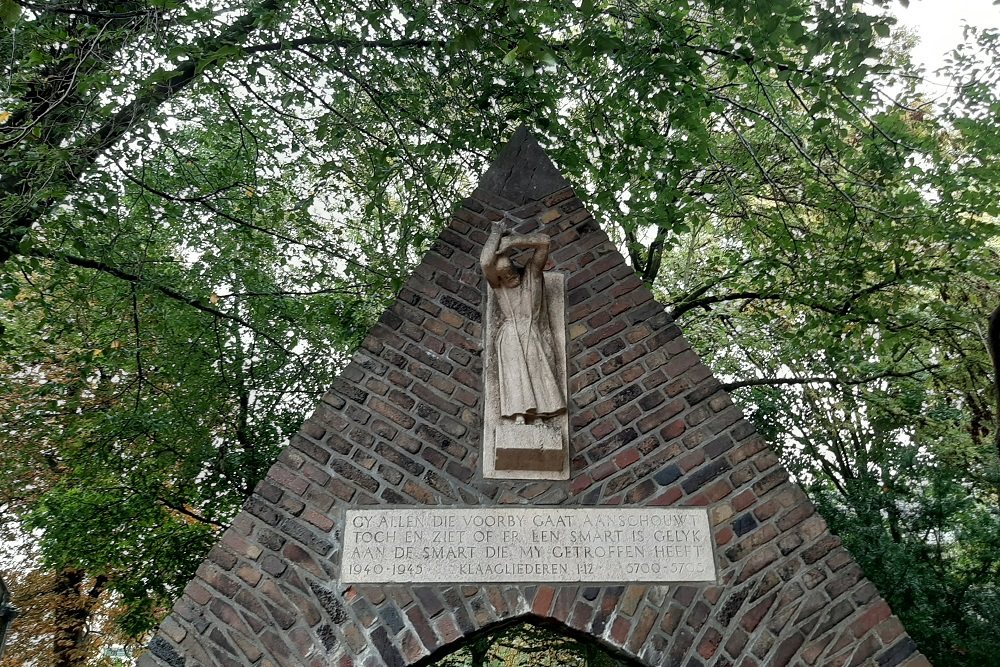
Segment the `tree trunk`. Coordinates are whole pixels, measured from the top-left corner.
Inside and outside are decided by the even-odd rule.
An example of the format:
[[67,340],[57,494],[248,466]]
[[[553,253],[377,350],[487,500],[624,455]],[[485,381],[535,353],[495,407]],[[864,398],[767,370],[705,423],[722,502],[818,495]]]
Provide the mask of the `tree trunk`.
[[988,338],[988,345],[993,362],[993,379],[996,402],[994,437],[995,446],[998,456],[1000,456],[1000,305],[993,312],[989,319]]
[[89,591],[83,591],[86,575],[81,569],[65,568],[58,573],[54,589],[61,599],[54,610],[53,667],[83,667],[87,660],[88,622],[108,579],[102,575],[96,578]]
[[[22,198],[25,204],[17,214],[0,226],[0,266],[21,252],[19,247],[37,220],[63,199],[64,193],[74,188],[82,175],[92,168],[100,155],[127,135],[133,128],[147,121],[156,109],[190,85],[200,75],[199,58],[193,57],[164,76],[162,81],[147,86],[136,92],[134,99],[119,109],[86,137],[65,148],[66,160],[57,168],[40,174],[30,169],[9,174],[0,181],[0,197],[15,196]],[[280,0],[263,0],[259,4],[214,35],[192,46],[191,53],[211,53],[226,45],[241,44],[255,28],[257,18],[280,7]],[[52,119],[43,126],[42,135],[48,139],[46,145],[53,149],[61,147],[69,135]],[[109,60],[125,41],[114,41],[110,44],[95,42],[94,49],[105,49],[98,54]],[[16,158],[16,143],[8,147],[0,141],[3,159]],[[68,128],[75,128],[80,119],[60,118]],[[47,191],[54,194],[36,194],[40,179],[44,179]],[[43,100],[46,104],[69,106],[64,99],[62,103]],[[76,76],[60,77],[73,82]],[[56,116],[65,113],[61,108]]]
[[475,641],[470,645],[471,667],[485,667],[489,651],[493,642],[489,634]]

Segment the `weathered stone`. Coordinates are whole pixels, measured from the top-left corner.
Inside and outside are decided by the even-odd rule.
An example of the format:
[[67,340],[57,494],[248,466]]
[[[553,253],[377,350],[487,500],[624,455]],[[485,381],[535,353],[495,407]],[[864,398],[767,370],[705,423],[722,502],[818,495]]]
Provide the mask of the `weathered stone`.
[[575,582],[638,581],[651,582],[714,581],[716,577],[707,512],[699,509],[574,509],[483,508],[479,509],[412,509],[347,511],[340,581],[344,583],[388,583],[393,584],[451,582]]
[[[486,478],[541,479],[567,479],[569,475],[569,423],[566,407],[567,388],[564,289],[564,276],[558,273],[542,272],[540,267],[525,266],[523,278],[512,278],[513,286],[488,286],[484,348],[484,404],[483,473]],[[511,237],[515,239],[549,238],[543,235]],[[500,243],[500,236],[492,235],[496,243]],[[506,275],[516,275],[513,268]]]

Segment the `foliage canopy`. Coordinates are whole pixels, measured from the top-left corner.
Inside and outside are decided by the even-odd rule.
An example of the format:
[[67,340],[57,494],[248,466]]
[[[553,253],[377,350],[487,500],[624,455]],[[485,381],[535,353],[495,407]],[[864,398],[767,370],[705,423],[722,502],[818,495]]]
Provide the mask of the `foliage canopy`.
[[[1000,654],[989,620],[1000,615],[1000,487],[985,316],[1000,299],[998,275],[1000,32],[971,30],[949,66],[956,93],[946,105],[923,100],[906,54],[912,40],[894,28],[884,0],[855,6],[830,0],[541,1],[447,3],[233,0],[223,6],[172,0],[0,0],[4,85],[0,98],[0,377],[0,506],[14,534],[31,533],[28,571],[51,582],[61,620],[13,630],[38,637],[10,660],[72,665],[94,660],[103,640],[88,637],[87,619],[110,618],[122,638],[141,638],[152,626],[386,302],[500,143],[522,122],[534,128],[589,206],[816,501],[936,665],[990,665]],[[32,590],[22,585],[20,606],[31,607]]]

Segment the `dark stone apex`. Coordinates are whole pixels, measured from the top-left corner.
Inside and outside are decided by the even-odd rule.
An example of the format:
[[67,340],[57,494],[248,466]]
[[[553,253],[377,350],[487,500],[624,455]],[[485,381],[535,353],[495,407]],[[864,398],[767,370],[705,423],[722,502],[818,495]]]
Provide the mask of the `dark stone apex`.
[[[428,253],[309,418],[226,531],[139,660],[140,667],[325,666],[424,666],[485,629],[526,618],[593,638],[634,664],[714,667],[877,663],[881,667],[930,667],[877,592],[758,435],[622,257],[526,129],[521,127]],[[346,509],[385,506],[705,507],[710,513],[719,583],[535,585],[346,585],[338,580]],[[483,479],[482,284],[477,264],[489,223],[507,214],[524,221],[518,229],[545,227],[553,241],[553,269],[566,275],[571,462],[569,481]]]
[[526,127],[522,125],[515,132],[511,139],[480,181],[480,188],[502,197],[519,206],[531,201],[537,201],[570,185],[553,164]]

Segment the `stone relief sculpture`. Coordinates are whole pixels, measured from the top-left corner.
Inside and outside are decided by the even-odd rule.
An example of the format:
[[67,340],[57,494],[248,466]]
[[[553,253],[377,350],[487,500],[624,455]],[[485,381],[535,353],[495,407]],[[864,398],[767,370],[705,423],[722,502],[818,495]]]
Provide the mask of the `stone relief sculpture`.
[[[563,274],[543,272],[552,242],[546,234],[515,234],[508,229],[505,221],[494,222],[479,261],[489,286],[487,302],[487,324],[485,330],[487,408],[484,422],[487,447],[484,472],[489,476],[559,478],[568,473],[564,317]],[[527,256],[519,267],[512,258],[515,253]]]
[[[494,347],[497,363],[501,417],[514,419],[519,424],[539,418],[554,416],[565,411],[566,405],[556,366],[556,358],[546,302],[543,269],[549,253],[550,239],[546,234],[518,235],[509,233],[504,222],[495,222],[482,254],[481,263],[485,275],[494,292],[502,318],[494,334]],[[511,249],[533,249],[533,253],[522,270],[515,266],[508,255]]]

